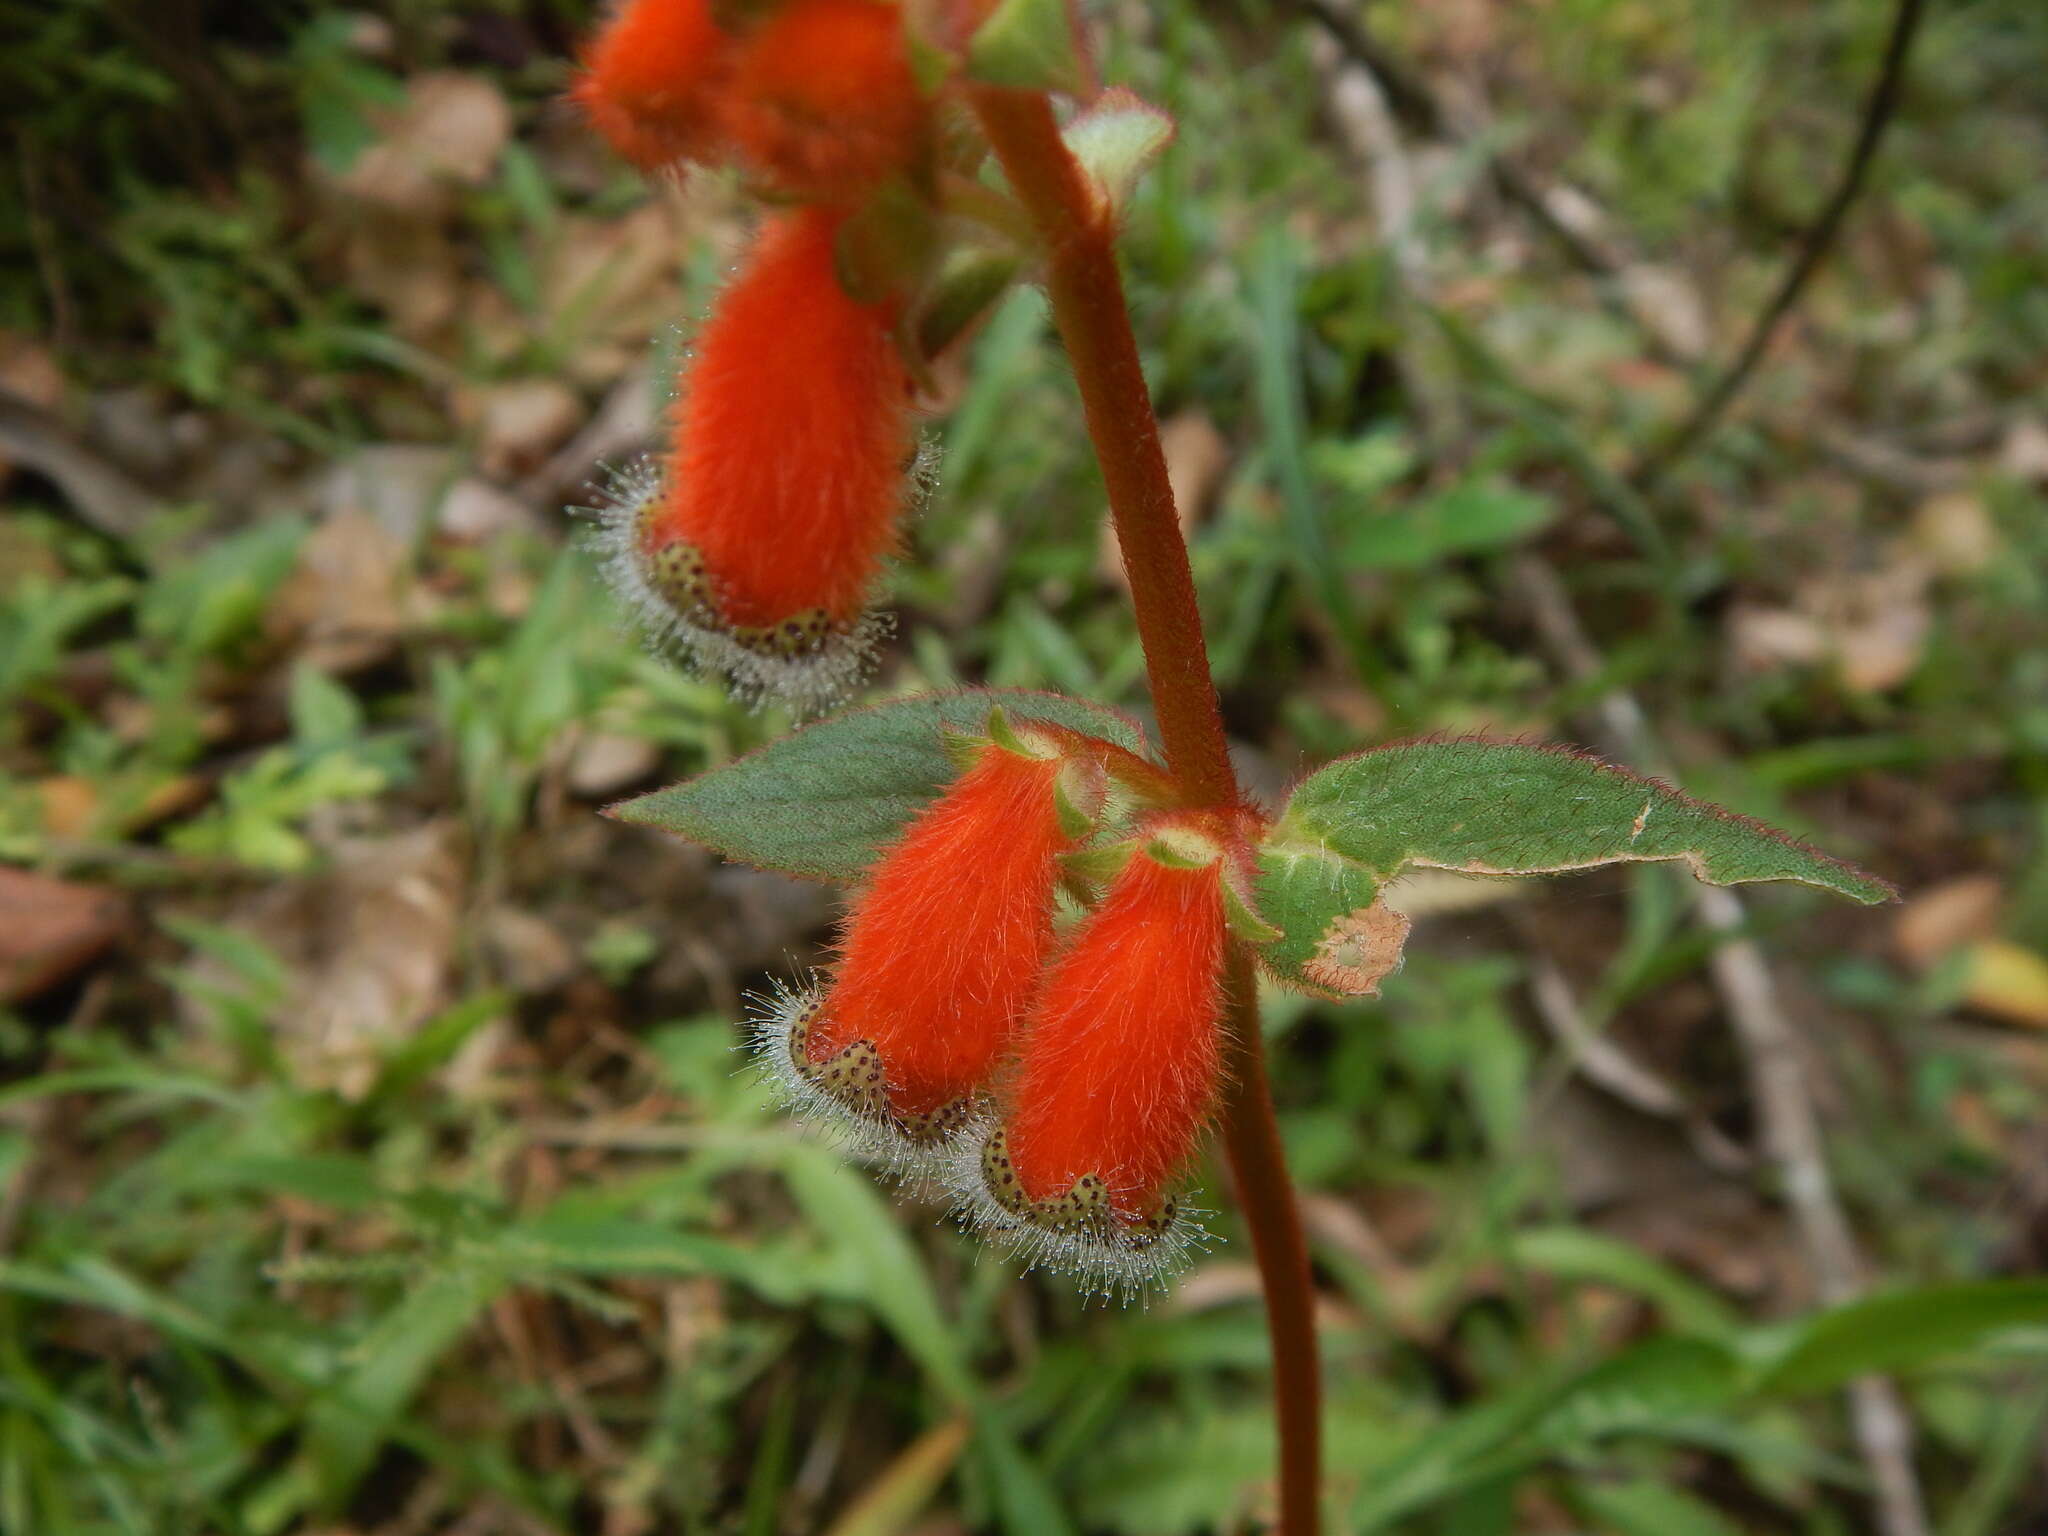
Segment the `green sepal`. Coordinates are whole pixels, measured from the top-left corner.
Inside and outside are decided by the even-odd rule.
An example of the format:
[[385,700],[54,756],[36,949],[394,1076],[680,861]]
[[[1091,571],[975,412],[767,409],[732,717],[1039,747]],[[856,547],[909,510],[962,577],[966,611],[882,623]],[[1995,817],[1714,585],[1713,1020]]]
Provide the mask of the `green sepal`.
[[1022,269],[1019,258],[1011,254],[967,247],[948,252],[920,302],[912,332],[922,358],[935,359],[974,328],[1008,291]]
[[957,772],[964,773],[977,765],[985,752],[996,744],[986,735],[948,730],[943,733],[942,747]]
[[954,61],[950,53],[923,35],[919,28],[906,25],[905,32],[912,75],[920,94],[928,98],[934,96],[954,71]]
[[1063,873],[1073,879],[1097,886],[1104,885],[1115,879],[1138,851],[1139,844],[1135,839],[1126,839],[1098,847],[1075,850],[1060,855],[1059,860]]
[[1107,776],[1098,764],[1070,757],[1055,775],[1053,790],[1057,817],[1063,836],[1076,841],[1091,835],[1096,829],[1107,801]]
[[1078,52],[1066,0],[1002,0],[974,35],[968,49],[967,74],[974,79],[987,84],[1025,90],[1046,90],[1075,94],[1085,88],[1086,75]]
[[937,244],[937,223],[929,204],[899,177],[882,183],[839,227],[834,246],[835,267],[842,288],[859,303],[873,305],[890,300],[916,287],[929,266]]
[[1180,826],[1167,826],[1152,833],[1144,844],[1145,855],[1166,868],[1186,870],[1207,869],[1223,856],[1223,846],[1201,833]]
[[904,826],[959,776],[950,742],[985,729],[992,709],[999,706],[1017,722],[1042,721],[1104,739],[1133,752],[1146,752],[1143,735],[1131,719],[1094,701],[1023,690],[972,690],[901,698],[843,712],[779,738],[750,754],[690,780],[612,806],[610,816],[674,833],[737,862],[830,881],[855,881],[900,834]]
[[999,706],[989,710],[986,726],[986,736],[994,745],[1019,757],[1042,761],[1056,755],[1026,741],[1017,733],[1005,711]]
[[1107,90],[1061,130],[1064,143],[1088,173],[1112,211],[1120,217],[1126,209],[1139,181],[1170,145],[1177,131],[1172,115],[1123,89]]
[[1267,920],[1249,902],[1233,881],[1226,878],[1222,884],[1225,918],[1230,931],[1239,939],[1254,946],[1268,946],[1286,937],[1284,931]]

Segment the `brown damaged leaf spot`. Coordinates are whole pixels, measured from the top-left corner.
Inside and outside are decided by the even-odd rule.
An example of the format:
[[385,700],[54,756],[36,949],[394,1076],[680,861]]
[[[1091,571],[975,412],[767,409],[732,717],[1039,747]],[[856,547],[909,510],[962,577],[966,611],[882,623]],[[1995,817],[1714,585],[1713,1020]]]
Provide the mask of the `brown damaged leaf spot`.
[[1318,943],[1315,954],[1301,967],[1304,978],[1341,996],[1377,996],[1380,983],[1399,966],[1410,927],[1410,918],[1388,906],[1384,900],[1376,900],[1370,905],[1334,918]]

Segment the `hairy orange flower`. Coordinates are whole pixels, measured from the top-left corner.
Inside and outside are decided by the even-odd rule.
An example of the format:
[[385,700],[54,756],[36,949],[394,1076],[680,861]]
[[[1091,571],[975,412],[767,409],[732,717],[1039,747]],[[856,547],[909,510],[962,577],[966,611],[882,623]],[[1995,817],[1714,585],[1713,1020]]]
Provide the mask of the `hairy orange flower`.
[[1134,851],[1099,906],[1086,918],[1052,968],[1022,1033],[1020,1065],[1006,1095],[1007,1113],[956,1170],[970,1217],[998,1230],[1021,1231],[1031,1258],[1131,1288],[1172,1260],[1191,1238],[1167,1185],[1196,1147],[1222,1075],[1221,972],[1226,930],[1222,858],[1191,868],[1155,845]]
[[992,743],[980,747],[970,768],[920,815],[872,870],[841,925],[838,966],[822,994],[792,998],[763,1025],[763,1056],[794,1099],[833,1111],[872,1150],[908,1163],[921,1161],[969,1126],[1030,1002],[1050,947],[1058,855],[1074,845],[1065,817],[1100,804],[1101,770],[1057,756],[1057,747],[1027,735],[1016,750]]
[[602,512],[610,530],[609,573],[656,630],[674,635],[701,665],[727,673],[742,691],[814,706],[832,701],[859,676],[878,626],[862,616],[896,538],[914,452],[910,376],[892,340],[888,307],[857,302],[840,285],[833,258],[838,216],[808,207],[766,224],[745,267],[723,294],[686,365],[665,473],[625,477]]
[[583,72],[570,93],[617,152],[644,170],[680,161],[716,159],[722,146],[722,94],[732,63],[732,42],[715,22],[709,0],[624,0],[585,47]]
[[900,7],[888,0],[789,0],[750,35],[736,65],[735,87],[728,100],[728,127],[745,160],[777,187],[794,195],[823,200],[844,200],[912,161],[925,111],[911,68]]

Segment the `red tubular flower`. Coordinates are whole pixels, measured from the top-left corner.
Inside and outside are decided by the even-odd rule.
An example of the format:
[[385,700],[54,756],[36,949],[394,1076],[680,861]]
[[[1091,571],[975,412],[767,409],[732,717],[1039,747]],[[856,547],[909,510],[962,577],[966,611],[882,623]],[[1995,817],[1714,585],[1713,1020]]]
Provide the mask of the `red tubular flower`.
[[722,145],[723,90],[732,63],[732,44],[713,18],[710,0],[624,0],[586,46],[583,71],[570,93],[620,155],[647,171],[676,161],[715,159]]
[[1134,853],[1052,969],[1022,1034],[1021,1056],[1003,1125],[991,1129],[962,1175],[970,1214],[999,1229],[1024,1229],[1033,1258],[1131,1288],[1174,1255],[1153,1251],[1163,1237],[1183,1247],[1188,1237],[1166,1184],[1192,1153],[1213,1103],[1221,1076],[1221,972],[1226,930],[1222,857],[1188,868],[1173,849],[1155,843]]
[[1088,763],[1061,759],[1056,746],[1025,728],[1006,745],[984,744],[961,777],[916,819],[872,871],[842,923],[834,978],[822,995],[789,998],[762,1025],[763,1056],[794,1099],[836,1112],[873,1149],[902,1161],[920,1161],[969,1125],[1032,997],[1051,943],[1057,856],[1074,845],[1068,819],[1101,804],[1101,773]]
[[728,100],[727,127],[746,161],[781,190],[801,197],[843,201],[913,160],[925,112],[911,68],[900,6],[887,0],[789,0],[750,35],[736,66],[735,87]]
[[858,303],[840,285],[833,260],[837,215],[805,208],[771,222],[699,335],[674,418],[673,449],[662,476],[628,476],[601,510],[610,529],[608,572],[656,630],[674,635],[701,666],[727,673],[741,693],[786,698],[806,708],[829,703],[858,678],[878,625],[862,617],[898,532],[913,448],[910,377],[892,340],[888,307]]

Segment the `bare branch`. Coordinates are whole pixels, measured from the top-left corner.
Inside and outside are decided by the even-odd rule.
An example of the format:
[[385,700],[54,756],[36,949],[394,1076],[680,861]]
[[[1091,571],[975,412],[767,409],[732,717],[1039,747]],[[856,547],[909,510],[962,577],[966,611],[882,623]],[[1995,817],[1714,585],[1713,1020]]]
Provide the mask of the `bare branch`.
[[1871,161],[1897,107],[1911,45],[1924,11],[1924,0],[1899,0],[1879,76],[1865,107],[1861,124],[1832,196],[1805,234],[1774,296],[1757,319],[1736,359],[1697,402],[1688,416],[1642,459],[1629,478],[1640,488],[1650,488],[1714,429],[1727,406],[1753,373],[1779,326],[1833,246],[1847,214],[1862,187]]
[[[1862,1263],[1829,1174],[1819,1120],[1807,1086],[1795,1028],[1785,1012],[1760,946],[1742,934],[1747,920],[1741,899],[1728,889],[1699,884],[1693,900],[1702,925],[1722,938],[1708,964],[1743,1053],[1765,1143],[1823,1301],[1836,1305],[1858,1295],[1864,1286]],[[1873,1477],[1883,1536],[1927,1536],[1928,1522],[1912,1464],[1910,1420],[1888,1378],[1861,1377],[1850,1388],[1851,1412],[1860,1449]],[[1517,561],[1514,579],[1544,644],[1563,673],[1580,682],[1599,676],[1602,660],[1584,632],[1556,571],[1532,554]],[[1597,705],[1603,744],[1611,753],[1645,773],[1669,777],[1669,765],[1639,704],[1623,689],[1604,692]]]

